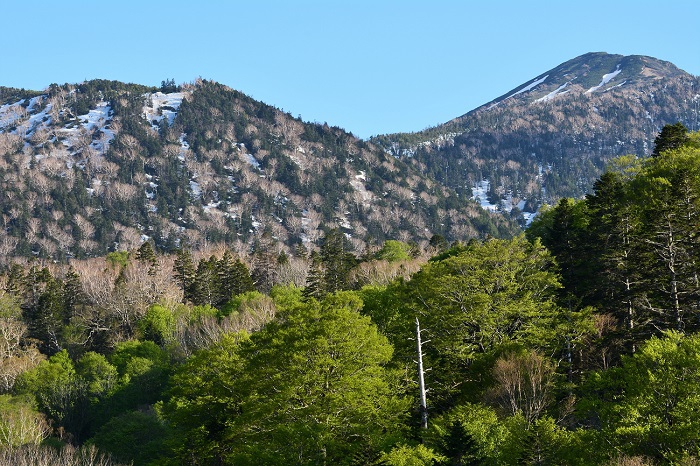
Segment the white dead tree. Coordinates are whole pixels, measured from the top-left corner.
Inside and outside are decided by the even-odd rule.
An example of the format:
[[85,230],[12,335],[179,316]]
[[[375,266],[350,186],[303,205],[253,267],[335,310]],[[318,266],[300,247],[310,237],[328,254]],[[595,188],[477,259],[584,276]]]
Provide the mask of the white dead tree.
[[421,429],[427,429],[428,423],[428,416],[425,384],[424,379],[424,372],[422,356],[422,348],[420,324],[418,318],[416,318],[416,331],[417,351],[418,361],[417,359],[418,369],[419,386],[420,396]]

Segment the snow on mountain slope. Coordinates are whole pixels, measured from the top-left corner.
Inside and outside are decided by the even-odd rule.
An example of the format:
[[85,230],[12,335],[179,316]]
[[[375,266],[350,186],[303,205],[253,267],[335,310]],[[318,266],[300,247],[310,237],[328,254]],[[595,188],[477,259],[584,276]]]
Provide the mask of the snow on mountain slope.
[[160,122],[165,118],[169,126],[172,126],[178,110],[185,95],[183,92],[177,92],[165,94],[161,92],[154,93],[145,95],[144,116],[147,121],[151,122],[152,126],[157,129]]
[[601,88],[607,84],[622,72],[618,63],[616,71],[603,75],[601,82],[598,85],[591,88],[586,91],[586,94],[589,94]]

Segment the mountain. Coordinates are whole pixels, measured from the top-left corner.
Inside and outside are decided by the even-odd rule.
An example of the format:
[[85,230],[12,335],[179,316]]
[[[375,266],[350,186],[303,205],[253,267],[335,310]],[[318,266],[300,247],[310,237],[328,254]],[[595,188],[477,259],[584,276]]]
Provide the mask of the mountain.
[[532,213],[544,203],[553,203],[563,197],[583,197],[612,158],[626,154],[649,155],[653,149],[654,139],[664,125],[681,122],[692,130],[700,130],[700,80],[668,62],[645,56],[626,56],[603,53],[588,53],[549,70],[494,100],[446,123],[417,133],[384,135],[372,139],[393,154],[462,194],[478,198],[484,207],[508,211],[515,207]]
[[341,229],[358,254],[373,244],[392,238],[424,245],[436,234],[451,240],[487,235],[500,236],[512,233],[518,226],[509,219],[484,212],[477,203],[440,185],[413,166],[388,154],[377,145],[359,139],[344,130],[323,124],[308,123],[220,84],[202,80],[179,87],[165,80],[160,88],[95,79],[81,84],[52,85],[42,92],[0,87],[0,205],[2,225],[0,232],[0,257],[4,260],[14,255],[60,259],[101,255],[111,250],[133,249],[149,238],[163,251],[185,246],[198,249],[224,242],[238,251],[249,250],[257,244],[275,242],[279,251],[313,250],[329,229]]

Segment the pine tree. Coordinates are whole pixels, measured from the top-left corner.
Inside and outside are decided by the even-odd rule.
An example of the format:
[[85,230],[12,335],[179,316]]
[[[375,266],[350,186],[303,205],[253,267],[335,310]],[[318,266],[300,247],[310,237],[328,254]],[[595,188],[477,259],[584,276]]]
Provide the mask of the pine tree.
[[255,243],[253,253],[253,269],[251,273],[256,289],[263,293],[268,293],[277,280],[278,273],[277,258],[273,251],[273,241],[270,235],[266,233]]
[[173,271],[175,280],[183,291],[183,302],[193,301],[193,284],[195,279],[196,273],[192,256],[189,250],[185,249],[179,249],[174,263]]
[[192,302],[196,305],[207,305],[215,306],[219,298],[219,278],[217,272],[217,261],[216,257],[212,255],[209,260],[201,259],[198,265],[193,285],[193,291]]
[[217,307],[224,306],[232,297],[248,291],[253,291],[255,288],[249,271],[245,264],[237,257],[235,262],[232,255],[227,249],[217,264],[217,270],[219,281],[219,299],[217,302]]
[[682,123],[678,122],[672,125],[670,124],[665,125],[655,140],[654,142],[655,146],[651,156],[658,157],[661,153],[681,147],[689,142],[688,129]]
[[235,285],[232,290],[232,295],[236,295],[255,290],[255,286],[248,267],[237,257],[233,267],[232,274]]
[[306,286],[303,291],[304,298],[308,299],[310,298],[321,299],[326,295],[326,290],[324,280],[324,272],[322,266],[321,258],[317,251],[313,251],[310,256],[311,262],[307,276]]
[[75,269],[71,266],[65,276],[63,282],[63,300],[66,311],[69,317],[73,315],[80,306],[86,304],[87,300],[80,278]]
[[324,270],[323,282],[325,291],[331,293],[349,288],[349,274],[351,269],[355,266],[356,262],[355,256],[347,251],[348,247],[346,239],[343,233],[339,229],[334,229],[329,231],[321,248],[320,257]]
[[148,265],[149,269],[148,274],[151,275],[155,275],[156,272],[157,260],[155,252],[150,242],[146,241],[138,248],[136,255],[136,259],[144,264]]

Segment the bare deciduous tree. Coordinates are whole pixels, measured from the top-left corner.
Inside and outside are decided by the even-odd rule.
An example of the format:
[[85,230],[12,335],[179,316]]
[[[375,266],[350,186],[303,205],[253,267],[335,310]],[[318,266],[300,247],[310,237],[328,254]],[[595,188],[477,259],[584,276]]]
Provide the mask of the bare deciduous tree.
[[510,415],[521,414],[529,425],[541,416],[550,402],[550,391],[552,387],[554,371],[553,363],[534,351],[530,351],[523,354],[517,353],[508,353],[497,360],[493,369],[493,374],[496,384],[491,391],[491,395],[498,406]]

